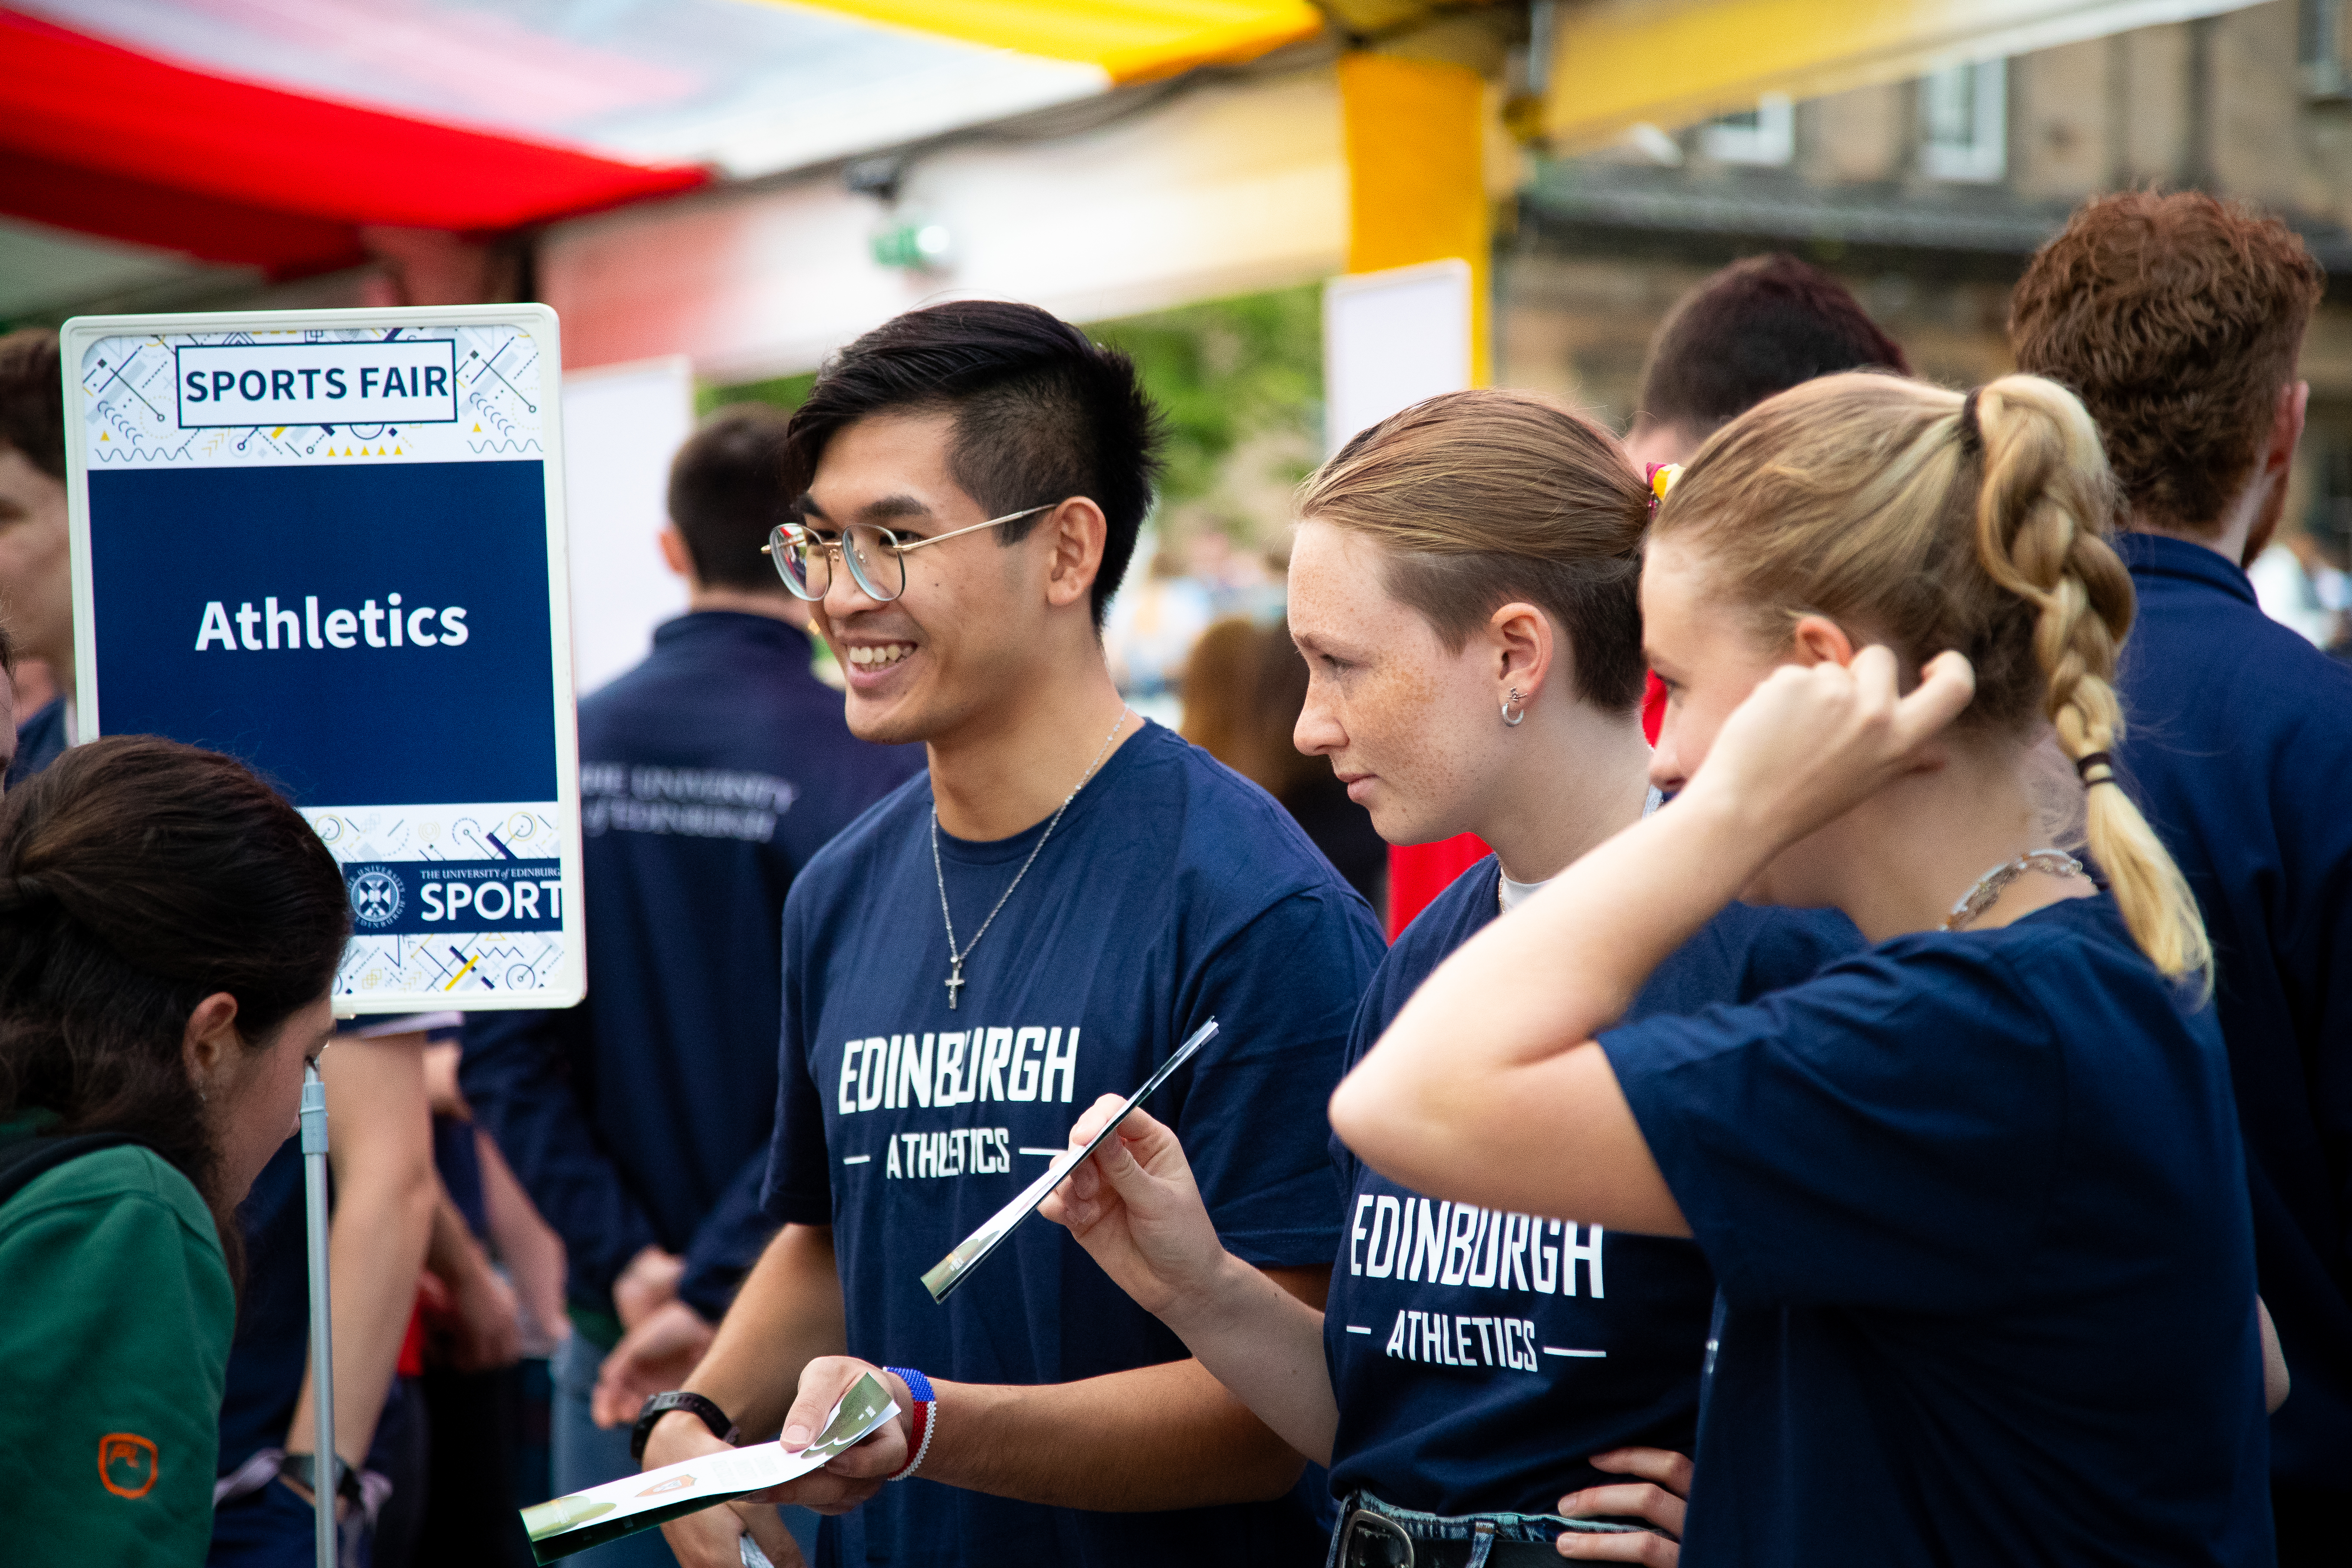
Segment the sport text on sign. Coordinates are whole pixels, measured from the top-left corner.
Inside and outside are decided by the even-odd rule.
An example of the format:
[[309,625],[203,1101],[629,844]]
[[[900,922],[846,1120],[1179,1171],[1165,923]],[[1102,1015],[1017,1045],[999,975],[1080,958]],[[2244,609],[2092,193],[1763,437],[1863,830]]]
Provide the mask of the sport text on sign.
[[183,428],[299,425],[326,426],[453,423],[458,418],[455,342],[447,339],[393,340],[372,342],[184,345],[175,348],[178,425]]

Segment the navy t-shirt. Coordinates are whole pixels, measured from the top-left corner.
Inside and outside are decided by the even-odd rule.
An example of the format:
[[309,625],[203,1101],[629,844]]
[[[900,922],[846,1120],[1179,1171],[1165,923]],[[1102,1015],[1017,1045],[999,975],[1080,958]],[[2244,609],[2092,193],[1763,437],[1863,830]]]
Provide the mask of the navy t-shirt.
[[2261,1361],[2243,1162],[2224,1054],[2210,1006],[2192,1011],[2135,948],[2109,896],[2058,902],[1995,931],[1898,936],[1757,1004],[1641,1020],[1601,1037],[1652,1152],[1716,1274],[1724,1302],[1702,1415],[1685,1548],[1691,1561],[1720,1565],[2021,1563],[2263,1564],[2272,1556]]
[[[1330,1479],[1337,1498],[1364,1489],[1390,1504],[1441,1514],[1552,1511],[1561,1493],[1603,1479],[1585,1461],[1591,1455],[1631,1444],[1690,1451],[1696,1429],[1703,1355],[1716,1288],[1698,1247],[1685,1239],[1603,1232],[1601,1226],[1432,1201],[1371,1172],[1335,1138],[1330,1146],[1350,1215],[1325,1313],[1325,1348],[1339,1415]],[[1861,938],[1843,914],[1730,905],[1654,972],[1626,1015],[1631,1019],[1753,998],[1809,978],[1831,959],[1861,947]],[[1431,972],[1497,915],[1498,863],[1491,856],[1461,875],[1402,932],[1364,998],[1349,1041],[1348,1067],[1359,1062]]]
[[848,732],[839,695],[811,674],[808,636],[772,616],[709,610],[658,626],[647,658],[579,704],[589,997],[569,1011],[474,1014],[467,1021],[460,1085],[530,1196],[567,1245],[569,1294],[584,1325],[611,1333],[611,1284],[631,1258],[649,1244],[687,1256],[681,1299],[716,1320],[770,1231],[755,1204],[772,1123],[782,908],[793,877],[835,833],[924,763],[921,747],[875,747]]
[[[795,884],[786,904],[781,1086],[767,1210],[776,1221],[833,1226],[852,1355],[961,1382],[1048,1385],[1184,1358],[1182,1342],[1129,1299],[1057,1226],[1032,1218],[941,1306],[919,1277],[1039,1173],[1097,1096],[1130,1091],[1210,1016],[1221,1033],[1148,1107],[1181,1134],[1208,1210],[1230,1250],[1260,1267],[1324,1266],[1339,1238],[1339,1206],[1325,1154],[1326,1112],[1353,1011],[1382,947],[1371,912],[1273,799],[1169,731],[1150,723],[1116,751],[1076,798],[967,961],[959,1005],[950,1010],[928,774],[913,779],[828,846]],[[1310,1559],[1320,1542],[1297,1500],[1126,1515],[1052,1509],[943,1487],[916,1477],[824,1526],[821,1562],[1005,1565],[1288,1564]],[[1045,823],[1000,842],[938,841],[959,941],[969,942],[1045,832]]]
[[2336,1560],[2345,1508],[2352,1505],[2352,670],[2262,614],[2246,574],[2214,551],[2186,541],[2134,532],[2117,539],[2138,595],[2138,615],[2118,669],[2129,725],[2117,752],[2119,768],[2196,894],[2216,952],[2216,1007],[2229,1052],[2247,1152],[2260,1280],[2294,1378],[2293,1394],[2272,1419],[2273,1476],[2284,1484],[2334,1498],[2306,1504],[2317,1559]]

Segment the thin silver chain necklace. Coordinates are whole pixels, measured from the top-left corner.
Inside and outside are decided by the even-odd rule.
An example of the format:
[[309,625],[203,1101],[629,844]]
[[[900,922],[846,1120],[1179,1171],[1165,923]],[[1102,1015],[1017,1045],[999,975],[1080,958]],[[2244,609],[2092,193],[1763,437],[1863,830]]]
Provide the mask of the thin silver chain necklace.
[[950,1011],[957,1008],[960,991],[967,983],[961,975],[964,963],[1036,859],[1072,802],[1100,766],[1118,731],[1132,710],[1123,702],[1118,718],[1093,761],[1056,810],[1038,841],[1021,868],[971,939],[959,953],[939,849],[940,830],[936,802],[932,807],[930,828],[931,850],[952,968],[945,983]]
[[1949,932],[1963,930],[1981,916],[2016,879],[2029,870],[2040,870],[2054,876],[2086,876],[2079,860],[2057,848],[2036,849],[1987,871],[1955,904],[1941,927]]

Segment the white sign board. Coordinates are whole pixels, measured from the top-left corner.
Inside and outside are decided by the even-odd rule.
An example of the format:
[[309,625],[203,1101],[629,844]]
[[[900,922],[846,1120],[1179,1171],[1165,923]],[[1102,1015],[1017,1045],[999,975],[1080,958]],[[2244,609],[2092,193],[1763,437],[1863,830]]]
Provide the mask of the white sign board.
[[339,1014],[569,1006],[584,995],[579,811],[555,316],[542,305],[78,318],[63,329],[80,734],[156,733],[239,756],[292,799],[342,867],[351,894],[354,932],[332,986]]
[[693,431],[694,393],[691,362],[677,356],[565,374],[562,384],[575,679],[581,695],[593,691],[646,658],[655,626],[686,612],[687,585],[663,561],[656,537],[666,523],[670,460]]
[[1384,271],[1332,278],[1326,285],[1324,300],[1327,448],[1335,453],[1358,432],[1426,398],[1471,385],[1473,271],[1466,260],[1452,259]]

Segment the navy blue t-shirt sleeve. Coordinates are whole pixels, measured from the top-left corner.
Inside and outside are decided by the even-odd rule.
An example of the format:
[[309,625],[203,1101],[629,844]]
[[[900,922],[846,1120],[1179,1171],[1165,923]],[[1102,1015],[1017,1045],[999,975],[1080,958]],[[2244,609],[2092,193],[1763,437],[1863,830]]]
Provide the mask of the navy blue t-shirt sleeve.
[[583,1115],[570,1081],[571,1055],[582,1021],[579,1009],[471,1014],[465,1024],[459,1069],[460,1089],[538,1209],[565,1243],[569,1293],[572,1300],[599,1304],[608,1300],[613,1283],[636,1252],[659,1240],[649,1216],[628,1191]]
[[785,908],[785,979],[780,1032],[778,1100],[761,1199],[762,1211],[772,1224],[831,1225],[834,1218],[824,1108],[810,1073],[801,989],[792,954],[808,955],[808,945],[795,941],[794,933],[802,890],[798,886]]
[[685,1270],[678,1286],[678,1297],[706,1319],[714,1322],[723,1316],[744,1276],[756,1262],[777,1226],[763,1212],[761,1199],[771,1153],[764,1147],[749,1158],[697,1230],[685,1256]]
[[1943,944],[1871,953],[1751,1005],[1713,1007],[1693,1016],[1659,1015],[1602,1035],[1600,1039],[1661,1171],[1727,1293],[1740,1307],[1828,1303],[1965,1312],[1998,1300],[2033,1237],[2055,1170],[2065,1087],[2061,1047],[2038,1003],[1996,953]]
[[1180,1012],[1190,1020],[1219,1019],[1220,1035],[1183,1075],[1191,1079],[1171,1114],[1219,1236],[1234,1255],[1257,1267],[1322,1266],[1336,1256],[1342,1205],[1327,1154],[1328,1096],[1336,1086],[1357,1004],[1381,956],[1381,940],[1365,905],[1336,884],[1286,897],[1256,916],[1193,973]]

